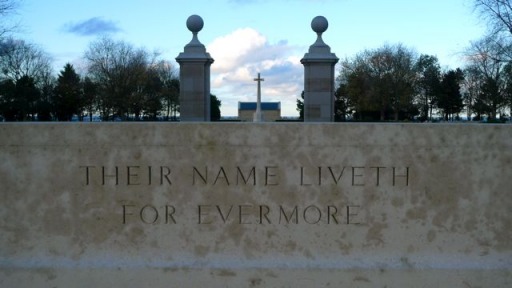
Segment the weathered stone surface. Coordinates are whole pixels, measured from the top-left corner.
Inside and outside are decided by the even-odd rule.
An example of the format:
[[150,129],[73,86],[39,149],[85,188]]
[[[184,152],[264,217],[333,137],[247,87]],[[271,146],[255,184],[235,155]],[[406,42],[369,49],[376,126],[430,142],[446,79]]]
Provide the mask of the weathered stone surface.
[[328,29],[328,22],[326,18],[322,16],[317,16],[312,20],[311,27],[317,35],[317,40],[310,47],[308,51],[300,61],[304,66],[304,122],[334,122],[334,95],[335,77],[334,66],[339,60],[327,44],[325,44],[322,38],[322,34]]
[[198,32],[202,30],[204,23],[201,17],[197,15],[192,15],[186,20],[187,28],[192,32],[193,36],[192,40],[184,47],[184,52],[180,53],[176,59],[180,66],[180,119],[184,122],[199,122],[210,121],[210,67],[214,60],[206,50],[205,46],[198,40]]
[[512,129],[505,125],[385,124],[304,124],[180,123],[24,124],[0,124],[0,287],[123,287],[127,286],[176,287],[322,287],[509,287],[512,283],[512,198],[508,196],[512,183]]

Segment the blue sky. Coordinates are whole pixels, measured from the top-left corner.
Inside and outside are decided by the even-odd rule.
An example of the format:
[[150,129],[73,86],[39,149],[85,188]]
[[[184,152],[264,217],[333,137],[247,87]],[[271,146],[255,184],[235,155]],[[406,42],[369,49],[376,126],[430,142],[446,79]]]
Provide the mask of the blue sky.
[[262,101],[282,101],[282,115],[295,117],[295,100],[303,89],[303,67],[300,60],[317,37],[310,27],[311,20],[318,15],[325,16],[329,22],[329,27],[322,37],[340,59],[353,56],[365,49],[377,48],[385,44],[401,43],[422,54],[436,55],[444,68],[464,67],[461,51],[484,34],[485,26],[471,8],[471,0],[250,0],[202,0],[188,1],[156,0],[89,0],[85,1],[57,0],[22,0],[17,17],[23,28],[16,36],[37,44],[54,58],[56,73],[69,61],[81,72],[84,68],[81,58],[89,44],[103,34],[108,34],[114,39],[127,41],[135,46],[159,51],[162,58],[173,61],[191,39],[191,34],[187,29],[185,23],[189,15],[198,14],[204,19],[205,25],[198,37],[215,60],[212,66],[211,91],[222,100],[222,116],[237,115],[237,101],[253,101],[256,96],[256,82],[252,81],[259,71],[265,80],[262,84]]

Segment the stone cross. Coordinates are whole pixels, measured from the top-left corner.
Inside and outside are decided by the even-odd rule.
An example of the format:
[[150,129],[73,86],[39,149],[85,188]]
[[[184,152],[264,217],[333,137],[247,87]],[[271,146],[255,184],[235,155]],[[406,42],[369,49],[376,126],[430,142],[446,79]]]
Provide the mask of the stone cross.
[[262,122],[261,102],[261,82],[265,79],[260,77],[260,73],[258,73],[258,77],[253,80],[258,82],[257,87],[257,102],[256,111],[254,115],[254,122]]

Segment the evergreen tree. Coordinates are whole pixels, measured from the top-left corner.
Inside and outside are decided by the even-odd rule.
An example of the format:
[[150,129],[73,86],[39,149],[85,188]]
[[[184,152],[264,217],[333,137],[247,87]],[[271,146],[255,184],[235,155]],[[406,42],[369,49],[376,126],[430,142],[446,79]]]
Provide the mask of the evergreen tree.
[[36,87],[34,79],[28,76],[23,76],[15,82],[11,79],[5,80],[0,84],[0,113],[6,121],[35,121],[36,119],[43,120],[48,120],[49,110],[50,110],[48,106],[44,107],[44,104],[48,104],[41,100],[41,91]]
[[79,115],[81,111],[81,95],[82,95],[80,78],[71,64],[67,63],[64,68],[60,73],[57,80],[57,85],[55,89],[54,103],[56,115],[59,121],[70,121],[75,114]]
[[52,101],[54,97],[54,92],[55,88],[54,87],[55,81],[49,81],[46,83],[44,83],[41,89],[41,95],[37,104],[37,109],[38,121],[51,121],[53,112],[53,105]]
[[17,109],[15,101],[16,99],[15,95],[16,89],[16,84],[11,79],[0,82],[0,113],[5,121],[15,121],[17,117]]
[[97,97],[98,89],[97,84],[92,81],[89,77],[85,77],[82,87],[83,88],[82,103],[84,109],[87,113],[89,118],[89,121],[92,122],[93,118],[93,113],[95,112]]
[[496,119],[496,114],[498,109],[505,103],[504,94],[500,90],[499,82],[495,79],[490,77],[485,79],[481,87],[481,92],[478,98],[485,103],[486,110],[487,110],[485,114],[488,114],[490,119],[492,120]]
[[461,87],[461,84],[464,79],[464,75],[461,69],[454,70],[450,70],[444,74],[441,82],[440,91],[439,95],[438,93],[437,107],[443,111],[444,119],[448,120],[450,116],[452,116],[461,112],[464,106],[462,96],[460,91]]

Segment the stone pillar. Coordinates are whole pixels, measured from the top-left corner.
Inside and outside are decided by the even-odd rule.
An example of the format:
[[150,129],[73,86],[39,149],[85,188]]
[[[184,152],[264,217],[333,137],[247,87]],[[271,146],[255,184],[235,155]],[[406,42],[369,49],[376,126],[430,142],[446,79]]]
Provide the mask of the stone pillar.
[[179,54],[176,60],[180,66],[180,118],[182,122],[189,121],[210,121],[210,66],[214,61],[212,57],[206,52],[206,48],[198,39],[197,34],[203,27],[204,23],[201,17],[197,15],[193,15],[188,18],[186,23],[187,27],[193,34],[193,39],[184,48],[184,52]]
[[309,47],[309,51],[301,60],[305,70],[304,75],[304,122],[334,122],[334,102],[335,80],[334,71],[335,65],[339,60],[331,50],[329,46],[322,41],[322,33],[326,31],[328,27],[328,22],[326,18],[322,16],[317,16],[312,21],[311,26],[313,31],[317,33],[317,39],[315,43]]

